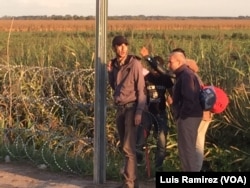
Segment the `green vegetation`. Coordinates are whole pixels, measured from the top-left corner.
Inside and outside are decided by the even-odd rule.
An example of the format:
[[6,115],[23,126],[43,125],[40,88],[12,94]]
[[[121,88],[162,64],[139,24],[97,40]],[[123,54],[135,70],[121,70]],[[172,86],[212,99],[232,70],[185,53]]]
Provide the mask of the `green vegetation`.
[[[22,159],[29,160],[37,164],[45,164],[53,170],[62,170],[71,173],[89,175],[93,175],[93,135],[94,111],[93,107],[94,97],[94,64],[95,36],[94,32],[53,32],[14,32],[8,37],[9,33],[0,32],[0,136],[1,140],[0,149],[0,160],[3,160],[5,155],[9,155],[13,159],[18,160]],[[171,49],[178,47],[185,49],[188,57],[196,60],[200,68],[200,74],[205,83],[220,86],[226,90],[230,99],[230,104],[225,112],[215,116],[214,122],[210,125],[207,135],[205,164],[204,171],[250,171],[249,149],[250,139],[250,103],[249,99],[250,85],[250,33],[245,30],[239,31],[220,30],[206,31],[199,30],[175,31],[132,31],[109,32],[107,40],[107,59],[113,58],[113,54],[110,44],[114,34],[123,34],[129,38],[131,53],[139,54],[140,49],[144,44],[155,55],[160,55],[166,59]],[[112,92],[107,84],[107,119],[106,123],[107,143],[107,178],[112,179],[120,178],[119,169],[122,163],[122,159],[119,149],[119,144],[114,121],[114,110],[112,106]],[[164,164],[165,171],[179,171],[179,161],[177,152],[175,124],[169,114],[170,131],[168,139],[168,155]],[[150,153],[152,170],[153,164],[152,154],[155,147],[155,140],[150,136],[148,145]],[[144,167],[140,167],[141,174],[145,177]]]

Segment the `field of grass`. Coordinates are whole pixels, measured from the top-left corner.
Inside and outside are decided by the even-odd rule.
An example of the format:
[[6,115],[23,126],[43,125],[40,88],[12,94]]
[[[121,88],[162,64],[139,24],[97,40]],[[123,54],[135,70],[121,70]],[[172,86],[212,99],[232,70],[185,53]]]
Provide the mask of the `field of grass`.
[[[27,158],[35,163],[42,162],[53,168],[74,173],[87,174],[92,174],[94,108],[94,81],[95,69],[94,65],[95,49],[95,21],[59,21],[25,20],[0,20],[0,137],[2,141],[0,155],[7,152],[14,158]],[[166,59],[171,49],[178,47],[185,49],[188,57],[196,60],[200,68],[200,75],[205,83],[219,86],[226,90],[230,99],[230,104],[225,112],[215,116],[214,121],[208,129],[204,171],[250,171],[249,154],[250,134],[249,130],[250,120],[250,103],[249,99],[250,85],[250,20],[212,20],[190,20],[130,21],[112,20],[108,21],[107,44],[107,59],[112,58],[111,41],[116,34],[124,34],[129,40],[131,53],[139,54],[140,48],[144,46],[148,47],[153,55],[160,55]],[[117,178],[121,156],[118,148],[119,144],[114,123],[114,108],[109,108],[112,103],[112,92],[107,84],[107,102],[108,106],[106,119],[107,149],[107,175],[111,178]],[[175,124],[169,114],[170,130],[167,149],[169,154],[165,161],[164,167],[166,171],[176,171],[180,170],[177,153]],[[149,138],[149,146],[151,154],[155,148],[155,142],[154,138]]]
[[[171,30],[169,31],[178,30],[250,30],[250,20],[242,19],[206,19],[186,19],[181,19],[177,20],[173,19],[161,20],[107,20],[108,27],[108,31],[116,31],[139,30],[143,31],[150,30]],[[29,31],[74,31],[94,31],[95,27],[95,20],[14,20],[12,31],[24,32]],[[9,31],[11,24],[12,20],[0,20],[0,31]]]

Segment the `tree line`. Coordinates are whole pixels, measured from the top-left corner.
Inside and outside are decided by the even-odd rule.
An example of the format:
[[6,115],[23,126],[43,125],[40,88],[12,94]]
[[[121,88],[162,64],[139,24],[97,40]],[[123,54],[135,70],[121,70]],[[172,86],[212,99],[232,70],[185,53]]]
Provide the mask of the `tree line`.
[[[250,16],[246,16],[230,17],[198,17],[196,16],[186,17],[181,16],[183,17],[176,16],[178,17],[164,16],[149,16],[141,15],[133,16],[129,15],[126,15],[122,16],[108,16],[108,19],[111,20],[158,20],[177,19],[222,19],[250,19]],[[95,16],[86,16],[70,15],[66,14],[68,15],[53,15],[49,16],[45,15],[35,16],[30,15],[26,16],[4,16],[0,17],[1,20],[8,20],[12,19],[19,20],[95,20]]]

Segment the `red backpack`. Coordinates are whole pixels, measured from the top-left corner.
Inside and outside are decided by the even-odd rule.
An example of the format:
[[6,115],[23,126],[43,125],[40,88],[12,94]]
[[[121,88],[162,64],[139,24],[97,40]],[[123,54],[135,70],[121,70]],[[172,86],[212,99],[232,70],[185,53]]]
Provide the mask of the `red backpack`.
[[229,100],[227,94],[226,95],[225,91],[218,87],[214,86],[213,85],[214,89],[214,90],[216,94],[216,100],[214,105],[213,106],[210,111],[217,114],[223,112],[225,110],[229,103]]
[[209,111],[213,113],[218,114],[224,111],[228,105],[229,103],[229,99],[225,91],[222,89],[218,87],[211,85],[204,85],[204,84],[198,74],[196,74],[198,80],[201,88],[200,93],[200,102],[202,107],[204,111]]
[[225,91],[218,87],[214,86],[201,86],[200,97],[200,102],[202,107],[204,111],[210,111],[213,113],[218,114],[224,111],[228,105],[229,101],[227,94],[226,95]]

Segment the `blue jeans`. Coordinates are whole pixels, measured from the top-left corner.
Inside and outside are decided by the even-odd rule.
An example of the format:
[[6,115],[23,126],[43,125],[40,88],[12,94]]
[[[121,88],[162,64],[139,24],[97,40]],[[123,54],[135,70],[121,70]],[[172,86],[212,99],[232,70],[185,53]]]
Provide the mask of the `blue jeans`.
[[163,170],[162,167],[163,162],[166,156],[167,135],[168,133],[168,121],[166,111],[162,111],[157,114],[153,115],[152,113],[153,132],[155,137],[157,140],[157,145],[155,155],[155,165],[156,171],[161,171]]
[[141,152],[142,154],[143,147],[146,143],[145,133],[145,129],[147,132],[147,136],[148,136],[151,129],[153,129],[153,132],[154,136],[157,140],[157,142],[155,154],[155,165],[156,171],[162,171],[162,165],[164,160],[166,156],[167,135],[168,133],[168,121],[166,111],[162,111],[156,114],[153,114],[149,112],[145,112],[142,121],[142,126],[138,127],[137,144],[137,150],[139,150],[139,152],[137,152],[137,159],[140,160],[142,159]]

